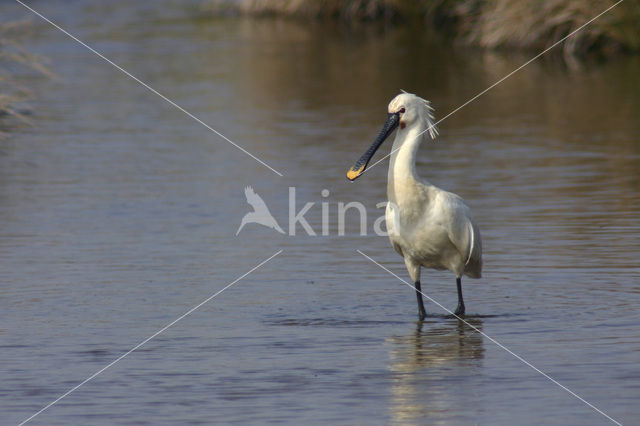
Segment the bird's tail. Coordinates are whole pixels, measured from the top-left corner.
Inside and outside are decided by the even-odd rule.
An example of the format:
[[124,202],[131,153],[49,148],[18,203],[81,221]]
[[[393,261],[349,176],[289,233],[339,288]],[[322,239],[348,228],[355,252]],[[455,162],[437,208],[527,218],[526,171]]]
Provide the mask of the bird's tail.
[[274,220],[274,224],[273,228],[279,232],[279,233],[284,234],[285,234],[285,231],[280,227],[278,223]]

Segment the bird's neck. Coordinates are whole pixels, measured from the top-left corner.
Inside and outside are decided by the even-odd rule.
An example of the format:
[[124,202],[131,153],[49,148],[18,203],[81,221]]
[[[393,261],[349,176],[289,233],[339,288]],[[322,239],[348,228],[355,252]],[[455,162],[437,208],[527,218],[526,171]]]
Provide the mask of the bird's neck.
[[417,125],[404,129],[399,129],[393,144],[388,175],[388,187],[387,189],[389,201],[398,202],[398,198],[399,194],[416,185],[420,180],[416,172],[415,164],[417,151],[424,136],[424,129]]

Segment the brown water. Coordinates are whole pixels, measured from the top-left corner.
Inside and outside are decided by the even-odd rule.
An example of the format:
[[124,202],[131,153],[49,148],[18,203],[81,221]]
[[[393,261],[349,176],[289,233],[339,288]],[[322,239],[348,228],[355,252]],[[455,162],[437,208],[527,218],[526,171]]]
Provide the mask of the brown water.
[[[50,1],[32,3],[43,13],[285,175],[279,177],[36,17],[36,32],[25,41],[28,48],[49,58],[56,81],[25,74],[25,82],[37,92],[31,128],[17,128],[0,146],[0,354],[0,411],[3,424],[16,425],[277,251],[281,254],[33,419],[32,424],[167,424],[284,422],[306,424],[607,424],[606,418],[432,303],[426,306],[432,317],[418,325],[413,290],[357,253],[359,249],[408,280],[402,261],[382,236],[360,236],[356,213],[349,213],[345,237],[337,233],[337,202],[361,201],[369,207],[369,225],[383,213],[374,204],[385,200],[386,161],[351,185],[343,175],[368,145],[384,121],[388,101],[402,88],[430,99],[441,118],[528,59],[528,55],[463,50],[415,36],[407,29],[346,28],[339,25],[234,18],[196,19],[190,6],[169,1],[146,4]],[[419,151],[418,171],[425,178],[464,197],[480,223],[485,249],[484,279],[463,281],[469,322],[618,421],[635,425],[640,419],[640,82],[640,58],[624,58],[569,66],[550,57],[534,63],[440,124],[441,138]],[[319,235],[322,228],[322,202],[329,202],[329,235],[310,237],[299,225],[293,237],[251,223],[236,237],[241,218],[249,211],[243,191],[250,184],[287,231],[288,187],[295,187],[298,212],[306,202],[316,202],[305,217]],[[451,309],[456,305],[454,278],[446,272],[423,272],[424,292]],[[0,15],[9,19],[31,16],[22,6],[4,1]]]

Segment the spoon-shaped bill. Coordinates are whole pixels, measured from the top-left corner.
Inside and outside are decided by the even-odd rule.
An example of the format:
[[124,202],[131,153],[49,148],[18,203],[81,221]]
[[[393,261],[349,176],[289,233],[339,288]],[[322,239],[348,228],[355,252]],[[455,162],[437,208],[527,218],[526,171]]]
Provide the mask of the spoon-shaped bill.
[[375,153],[389,135],[395,130],[399,123],[399,113],[389,113],[387,119],[380,132],[372,144],[367,150],[356,162],[347,173],[347,178],[351,181],[353,181],[361,175],[365,170],[369,162]]

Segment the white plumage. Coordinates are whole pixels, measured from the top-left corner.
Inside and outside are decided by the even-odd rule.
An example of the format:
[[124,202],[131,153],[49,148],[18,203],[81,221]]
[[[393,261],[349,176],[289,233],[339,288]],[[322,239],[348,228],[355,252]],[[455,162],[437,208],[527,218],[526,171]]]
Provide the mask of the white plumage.
[[421,267],[443,270],[449,270],[455,274],[458,292],[458,305],[455,315],[463,315],[465,310],[461,287],[461,277],[465,275],[474,278],[480,278],[482,271],[482,247],[480,233],[469,208],[459,196],[441,189],[420,178],[416,173],[415,164],[418,147],[429,135],[433,140],[438,135],[429,102],[412,94],[404,93],[395,97],[388,106],[388,120],[373,145],[348,173],[349,179],[353,180],[361,174],[375,151],[394,129],[398,128],[393,145],[388,174],[387,193],[389,201],[386,212],[386,220],[390,241],[395,250],[403,257],[408,271],[416,287],[420,319],[426,316],[422,300],[420,278]]

